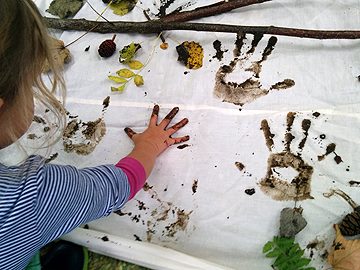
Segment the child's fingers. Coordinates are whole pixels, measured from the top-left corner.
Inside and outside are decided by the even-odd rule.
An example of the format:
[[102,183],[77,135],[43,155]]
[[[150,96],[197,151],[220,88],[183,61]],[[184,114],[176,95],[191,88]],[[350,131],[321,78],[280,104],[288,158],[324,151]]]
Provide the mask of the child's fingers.
[[174,107],[162,121],[160,122],[159,127],[163,128],[164,129],[166,128],[171,121],[175,116],[178,113],[179,109],[178,107]]
[[189,140],[190,138],[191,137],[187,135],[187,136],[180,137],[174,138],[173,137],[174,141],[174,144],[177,144],[185,142]]
[[179,122],[174,125],[167,130],[167,134],[169,134],[169,136],[173,134],[186,125],[189,121],[187,118],[182,119],[180,122]]
[[132,129],[128,127],[127,126],[124,130],[127,135],[131,138],[136,134],[138,134],[132,130]]
[[158,117],[159,111],[159,106],[157,105],[156,104],[153,108],[153,109],[150,119],[149,126],[156,126],[157,124]]

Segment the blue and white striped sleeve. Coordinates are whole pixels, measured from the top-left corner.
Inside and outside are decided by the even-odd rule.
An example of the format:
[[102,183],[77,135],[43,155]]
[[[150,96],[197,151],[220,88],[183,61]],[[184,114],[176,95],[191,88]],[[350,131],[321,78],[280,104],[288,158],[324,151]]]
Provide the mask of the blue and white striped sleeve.
[[47,164],[43,168],[43,172],[42,177],[38,178],[38,196],[35,210],[38,220],[37,220],[39,232],[43,243],[47,243],[72,230],[80,225],[110,214],[111,212],[120,208],[127,202],[130,192],[130,188],[127,177],[123,171],[113,165],[104,165],[90,168],[78,169],[72,166],[67,166]]

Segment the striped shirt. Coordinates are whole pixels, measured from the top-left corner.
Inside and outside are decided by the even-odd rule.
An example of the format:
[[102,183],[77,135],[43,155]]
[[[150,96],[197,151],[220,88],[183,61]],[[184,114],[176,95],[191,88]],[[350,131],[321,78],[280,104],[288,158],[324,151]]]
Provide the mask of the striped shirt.
[[0,164],[0,270],[15,269],[24,269],[34,254],[43,246],[62,235],[72,230],[80,225],[110,214],[111,212],[120,208],[127,202],[130,196],[131,185],[125,172],[114,165],[104,165],[90,168],[78,169],[72,166],[45,164],[44,158],[37,156],[30,156],[22,165],[9,167]]

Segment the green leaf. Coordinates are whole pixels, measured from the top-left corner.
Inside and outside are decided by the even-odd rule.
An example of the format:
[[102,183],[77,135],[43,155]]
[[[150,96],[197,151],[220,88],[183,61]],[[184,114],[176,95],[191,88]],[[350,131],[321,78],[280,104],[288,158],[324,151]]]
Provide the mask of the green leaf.
[[273,258],[277,257],[281,254],[282,254],[281,250],[276,249],[266,254],[266,257],[269,258]]
[[108,76],[109,79],[117,83],[126,83],[127,81],[127,80],[121,77],[113,76],[109,75],[111,76]]
[[112,9],[114,14],[118,15],[123,16],[130,12],[135,6],[137,2],[137,0],[113,0],[111,4],[110,3],[110,8]]
[[309,259],[305,258],[301,258],[295,263],[295,267],[296,265],[299,269],[300,268],[304,266],[306,266],[312,261]]
[[133,71],[132,71],[128,69],[121,69],[116,72],[119,76],[126,78],[130,78],[136,75],[135,74]]
[[118,92],[122,93],[123,92],[125,88],[125,84],[122,85],[118,87],[111,87],[111,91],[114,92]]
[[45,10],[48,12],[53,15],[58,16],[62,19],[69,17],[72,17],[79,11],[83,4],[83,0],[53,0],[50,5],[48,10]]
[[263,253],[266,253],[270,251],[273,247],[273,243],[269,241],[264,245],[263,249]]
[[141,45],[133,42],[128,45],[123,47],[124,48],[120,51],[119,52],[120,56],[119,59],[120,63],[127,63],[132,60],[132,59],[135,55],[137,51],[141,48]]
[[140,61],[136,60],[130,60],[128,63],[128,65],[131,69],[138,70],[142,68],[144,66]]
[[142,76],[140,75],[135,75],[134,80],[135,85],[139,87],[140,86],[144,84],[144,81]]

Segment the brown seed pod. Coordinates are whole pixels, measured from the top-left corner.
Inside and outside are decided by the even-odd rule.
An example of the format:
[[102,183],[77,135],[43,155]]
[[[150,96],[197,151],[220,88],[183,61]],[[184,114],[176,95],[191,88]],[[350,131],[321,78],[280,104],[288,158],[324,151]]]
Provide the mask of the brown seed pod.
[[114,40],[116,36],[115,34],[111,40],[109,39],[102,42],[99,47],[98,52],[101,57],[109,57],[113,55],[116,49],[116,45],[114,41]]
[[346,215],[343,219],[339,224],[339,228],[343,236],[352,236],[359,235],[360,233],[360,206],[355,203],[347,194],[342,191],[338,189],[334,190],[330,190],[332,191],[324,196],[326,197],[330,197],[335,194],[339,195],[340,196],[347,201],[354,210],[352,213]]

